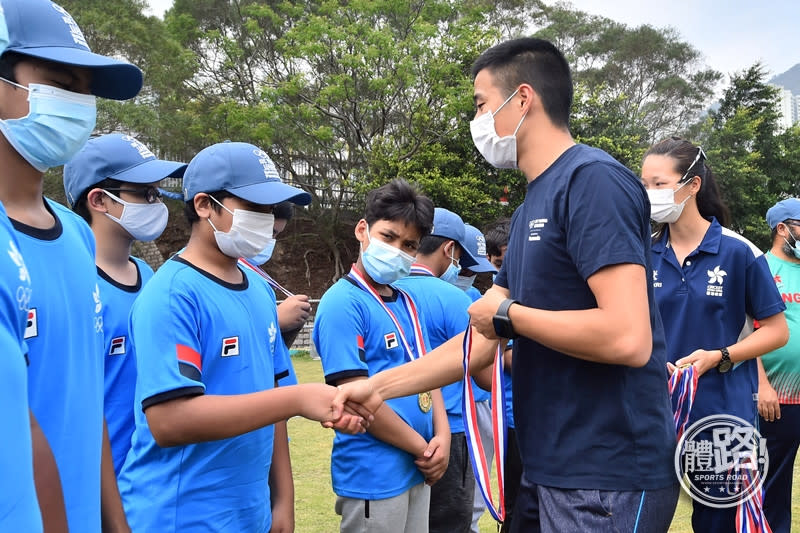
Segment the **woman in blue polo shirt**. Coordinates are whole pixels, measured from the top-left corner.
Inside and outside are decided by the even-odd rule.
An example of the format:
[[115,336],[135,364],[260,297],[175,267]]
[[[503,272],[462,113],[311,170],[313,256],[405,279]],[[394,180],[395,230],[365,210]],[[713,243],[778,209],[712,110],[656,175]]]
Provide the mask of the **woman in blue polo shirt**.
[[[652,246],[652,281],[667,340],[667,360],[676,365],[692,363],[700,377],[689,423],[713,414],[735,415],[755,425],[757,414],[755,396],[758,390],[757,357],[787,343],[788,331],[783,313],[785,307],[777,290],[762,252],[745,238],[726,228],[728,213],[702,149],[685,140],[673,137],[651,147],[645,155],[641,175],[651,203],[651,218],[658,224]],[[734,531],[736,508],[713,508],[695,501],[692,522],[694,531],[711,532]],[[753,331],[753,319],[759,320],[760,329]]]

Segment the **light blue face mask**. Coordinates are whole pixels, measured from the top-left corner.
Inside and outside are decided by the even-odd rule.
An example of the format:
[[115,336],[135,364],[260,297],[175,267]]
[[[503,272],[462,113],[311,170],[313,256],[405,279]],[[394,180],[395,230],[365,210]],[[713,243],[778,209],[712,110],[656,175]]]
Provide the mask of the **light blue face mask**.
[[468,276],[461,276],[459,275],[455,281],[454,285],[463,291],[465,291],[472,287],[474,282],[476,278],[476,275]]
[[86,144],[95,126],[96,118],[96,109],[95,96],[81,94],[42,84],[31,84],[25,87],[0,77],[2,81],[28,91],[29,112],[26,116],[16,119],[0,120],[0,131],[21,156],[38,171],[43,172],[50,168],[65,164]]
[[451,284],[455,285],[458,279],[458,274],[460,273],[461,269],[459,262],[454,258],[452,251],[449,260],[450,258],[450,263],[448,267],[444,273],[439,278]]
[[262,252],[255,256],[248,258],[248,261],[257,266],[262,265],[270,260],[274,251],[276,243],[276,239],[272,238],[268,243]]
[[386,285],[398,280],[409,275],[414,258],[401,250],[382,241],[378,240],[372,241],[369,232],[369,228],[367,225],[367,235],[369,242],[368,247],[361,252],[362,263],[367,274],[377,283]]

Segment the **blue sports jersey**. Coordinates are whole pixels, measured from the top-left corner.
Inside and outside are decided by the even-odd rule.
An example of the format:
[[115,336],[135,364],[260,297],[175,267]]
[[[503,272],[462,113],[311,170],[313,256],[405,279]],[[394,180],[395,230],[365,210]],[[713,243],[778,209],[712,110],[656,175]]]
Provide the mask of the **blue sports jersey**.
[[[464,291],[441,279],[427,274],[413,274],[397,281],[395,285],[409,294],[415,303],[429,339],[431,351],[451,338],[464,332],[469,322],[468,308],[471,301]],[[451,433],[464,433],[463,415],[462,411],[463,383],[458,381],[441,388]],[[473,384],[473,389],[476,393],[483,390]]]
[[184,532],[268,532],[271,524],[268,478],[273,446],[273,426],[268,426],[230,439],[164,448],[159,447],[150,432],[144,410],[150,406],[177,398],[201,394],[238,395],[270,389],[286,372],[287,352],[279,331],[274,295],[250,269],[243,269],[245,278],[241,284],[231,284],[195,267],[178,256],[166,262],[142,290],[131,309],[130,330],[136,355],[137,373],[135,400],[135,426],[131,447],[119,477],[119,486],[131,531]]
[[33,281],[28,321],[25,333],[30,364],[28,372],[30,405],[51,447],[59,470],[70,531],[99,532],[101,527],[100,504],[100,472],[103,430],[103,414],[102,305],[95,268],[95,243],[93,234],[84,220],[61,205],[46,199],[45,206],[56,221],[53,227],[44,231],[12,220],[20,247]]
[[27,308],[32,293],[30,276],[12,228],[2,204],[0,204],[0,245],[6,251],[0,255],[0,277],[4,282],[0,287],[0,418],[3,422],[5,436],[0,441],[0,471],[2,478],[0,485],[0,531],[29,532],[36,533],[42,531],[42,522],[34,482],[32,444],[28,403],[28,379],[26,365],[27,347],[22,337],[26,328]]
[[[667,390],[663,331],[652,294],[652,287],[648,287],[653,347],[650,361],[642,368],[597,363],[571,357],[523,337],[515,338],[512,370],[515,423],[526,479],[532,483],[567,489],[638,490],[662,488],[676,483],[672,462],[676,439]],[[638,178],[603,151],[577,144],[563,153],[549,168],[528,184],[525,200],[513,216],[507,252],[495,283],[509,289],[511,297],[530,307],[552,311],[592,309],[598,305],[586,280],[604,266],[635,263],[650,271],[650,238],[649,201]]]
[[[732,345],[753,331],[753,319],[763,319],[786,309],[777,289],[766,260],[761,251],[743,237],[723,227],[714,218],[698,248],[687,256],[681,268],[672,249],[668,244],[668,228],[661,239],[653,244],[652,284],[666,334],[669,361],[674,362],[698,349],[714,350]],[[714,367],[700,377],[689,423],[712,414],[733,414],[755,425],[757,415],[756,396],[758,389],[757,361],[753,359],[735,365],[729,372],[721,373]]]
[[479,300],[482,296],[479,290],[473,286],[471,286],[467,288],[465,292],[472,302]]
[[[322,362],[326,383],[333,384],[344,378],[374,375],[382,370],[398,366],[406,362],[407,358],[397,330],[388,315],[374,298],[346,277],[336,282],[323,296],[318,307],[312,337]],[[414,463],[414,457],[406,452],[377,439],[368,433],[357,435],[347,435],[337,432],[334,439],[331,462],[333,492],[344,497],[375,500],[393,497],[425,481]],[[389,400],[385,403],[428,442],[433,437],[432,410],[427,413],[420,411],[417,394]],[[413,328],[403,304],[395,298],[384,298],[384,302],[397,318],[413,350],[415,345]],[[429,346],[426,338],[423,345]]]
[[134,426],[134,393],[136,381],[136,363],[134,350],[128,334],[128,322],[131,306],[144,285],[153,275],[153,269],[141,259],[130,257],[137,269],[137,282],[133,285],[125,285],[117,282],[98,267],[98,281],[103,299],[104,352],[104,412],[108,428],[115,471],[118,476],[129,449]]

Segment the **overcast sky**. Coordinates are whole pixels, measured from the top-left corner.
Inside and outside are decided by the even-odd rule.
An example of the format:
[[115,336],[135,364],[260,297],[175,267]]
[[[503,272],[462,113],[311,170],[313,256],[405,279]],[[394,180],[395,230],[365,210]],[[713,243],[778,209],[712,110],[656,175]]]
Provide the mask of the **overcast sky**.
[[[676,28],[685,40],[692,44],[703,53],[709,66],[726,74],[742,70],[760,59],[774,75],[782,73],[800,61],[800,0],[673,0],[656,2],[652,0],[572,0],[572,4],[578,9],[594,14],[599,14],[632,26],[648,24],[658,27],[670,26]],[[153,13],[160,16],[172,5],[172,0],[148,0]]]

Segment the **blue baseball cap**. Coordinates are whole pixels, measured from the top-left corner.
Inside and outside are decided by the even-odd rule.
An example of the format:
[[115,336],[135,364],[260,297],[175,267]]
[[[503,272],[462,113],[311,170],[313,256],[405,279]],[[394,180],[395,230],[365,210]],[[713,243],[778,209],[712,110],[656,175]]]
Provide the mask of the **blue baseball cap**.
[[197,193],[224,190],[244,200],[261,205],[272,205],[286,201],[301,205],[311,204],[311,195],[302,190],[284,183],[280,177],[273,162],[263,150],[249,143],[225,141],[203,149],[190,162],[184,175],[184,201],[191,201]]
[[796,198],[788,198],[778,202],[766,212],[766,220],[770,228],[774,229],[778,224],[787,220],[800,220],[800,199]]
[[110,134],[90,139],[82,149],[64,167],[63,173],[65,193],[71,208],[82,193],[94,185],[108,178],[129,183],[152,183],[168,177],[181,177],[188,166],[184,163],[157,159],[148,147],[130,135],[120,134]]
[[63,64],[84,67],[90,70],[92,75],[91,92],[96,96],[118,100],[126,100],[138,95],[143,83],[143,75],[139,68],[129,63],[91,52],[83,34],[76,22],[66,10],[57,4],[48,0],[0,0],[5,16],[8,32],[8,43],[5,52],[11,51],[28,56]]
[[8,27],[6,21],[4,11],[1,2],[0,5],[0,56],[5,51],[7,46],[9,42]]
[[465,226],[463,221],[460,216],[446,209],[437,207],[434,211],[434,216],[433,227],[430,234],[434,236],[438,236],[458,242],[464,252],[461,257],[459,264],[463,267],[470,269],[478,263],[467,251],[468,247],[465,235]]
[[476,273],[497,272],[497,269],[487,260],[486,242],[483,233],[477,228],[469,224],[465,224],[465,237],[466,245],[465,252],[470,255],[476,264],[467,268]]

